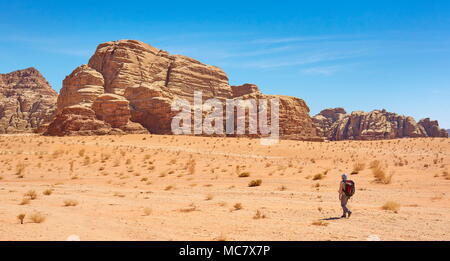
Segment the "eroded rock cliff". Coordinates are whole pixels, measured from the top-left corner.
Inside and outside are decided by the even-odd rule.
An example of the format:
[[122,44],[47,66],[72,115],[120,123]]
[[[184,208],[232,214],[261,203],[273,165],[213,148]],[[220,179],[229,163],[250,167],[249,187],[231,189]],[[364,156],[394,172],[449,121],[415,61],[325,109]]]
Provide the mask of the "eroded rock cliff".
[[318,133],[329,140],[367,140],[388,139],[408,137],[449,137],[445,130],[440,129],[437,121],[430,121],[430,119],[423,119],[417,123],[413,117],[400,115],[382,110],[376,110],[369,112],[357,111],[347,114],[343,108],[337,108],[333,109],[327,109],[322,111],[312,118],[318,130]]
[[194,98],[194,91],[201,91],[204,99],[215,98],[221,101],[228,99],[270,98],[277,97],[280,101],[280,133],[282,137],[287,138],[309,140],[320,139],[316,134],[316,130],[309,115],[309,109],[304,101],[294,97],[265,95],[260,92],[256,85],[246,84],[239,86],[230,86],[225,72],[218,67],[204,64],[194,59],[180,55],[171,55],[167,52],[136,40],[121,40],[100,44],[87,65],[83,65],[77,68],[64,80],[57,105],[58,115],[48,128],[47,135],[81,135],[123,133],[143,133],[148,131],[152,133],[163,134],[171,134],[171,122],[173,117],[177,112],[171,111],[171,105],[175,99],[183,99],[192,103]]
[[41,75],[39,71],[34,68],[28,68],[23,70],[20,70],[5,74],[0,74],[0,133],[17,133],[32,132],[39,128],[43,125],[52,121],[55,114],[57,94],[50,86],[46,79]]

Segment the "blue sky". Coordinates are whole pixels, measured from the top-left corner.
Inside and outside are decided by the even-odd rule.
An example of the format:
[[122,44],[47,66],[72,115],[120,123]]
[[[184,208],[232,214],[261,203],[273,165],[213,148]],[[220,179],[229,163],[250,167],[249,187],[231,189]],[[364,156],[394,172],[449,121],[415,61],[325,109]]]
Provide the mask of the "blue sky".
[[348,111],[382,109],[413,116],[417,119],[428,117],[439,120],[441,127],[450,128],[450,1],[379,0],[375,1],[260,1],[254,2],[226,1],[54,1],[0,1],[0,74],[31,66],[38,68],[49,81],[54,89],[59,90],[65,76],[78,66],[86,63],[99,43],[119,39],[137,39],[175,54],[185,54],[206,63],[218,66],[227,72],[231,84],[256,83],[264,93],[296,96],[306,100],[313,115],[328,107],[344,107]]

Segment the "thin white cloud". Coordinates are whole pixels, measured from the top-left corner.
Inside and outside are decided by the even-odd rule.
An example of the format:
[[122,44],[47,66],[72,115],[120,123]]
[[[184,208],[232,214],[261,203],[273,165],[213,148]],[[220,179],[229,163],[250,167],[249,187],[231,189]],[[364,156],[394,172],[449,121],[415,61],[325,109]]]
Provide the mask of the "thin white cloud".
[[300,42],[309,41],[326,40],[334,38],[331,36],[320,36],[318,37],[289,37],[273,38],[257,39],[250,41],[250,43],[259,44],[276,44],[285,43]]
[[315,64],[325,62],[335,61],[354,58],[362,56],[364,53],[363,49],[359,51],[341,52],[315,52],[307,53],[290,57],[286,57],[283,59],[267,59],[263,60],[246,62],[239,63],[235,66],[250,68],[265,69],[270,69],[282,67],[297,66],[302,65]]
[[341,70],[342,68],[342,66],[321,66],[317,67],[312,67],[300,70],[302,71],[300,72],[304,74],[323,75],[328,76],[333,74]]

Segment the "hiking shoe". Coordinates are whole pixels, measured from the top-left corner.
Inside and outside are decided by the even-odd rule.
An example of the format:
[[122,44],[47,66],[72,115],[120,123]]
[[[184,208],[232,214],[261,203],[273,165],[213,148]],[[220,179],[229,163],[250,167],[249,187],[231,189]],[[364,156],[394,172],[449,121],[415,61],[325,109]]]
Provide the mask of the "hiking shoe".
[[348,214],[347,218],[351,218],[350,217],[352,213],[353,212],[349,211]]

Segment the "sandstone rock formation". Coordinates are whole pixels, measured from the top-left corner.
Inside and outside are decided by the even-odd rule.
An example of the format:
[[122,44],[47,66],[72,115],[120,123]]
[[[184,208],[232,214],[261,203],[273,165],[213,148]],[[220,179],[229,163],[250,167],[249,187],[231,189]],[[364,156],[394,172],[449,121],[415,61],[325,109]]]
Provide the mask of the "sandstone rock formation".
[[230,86],[225,72],[218,67],[207,65],[188,57],[180,55],[171,55],[166,52],[136,40],[122,40],[100,44],[87,65],[83,65],[77,68],[64,80],[57,105],[57,117],[48,128],[47,135],[81,135],[119,133],[140,133],[148,131],[152,133],[163,134],[171,134],[171,119],[178,113],[171,110],[171,106],[174,100],[183,99],[192,103],[194,98],[194,91],[202,91],[203,100],[215,98],[221,101],[228,99],[268,98],[275,97],[280,98],[280,134],[285,138],[312,140],[317,139],[316,130],[309,115],[309,109],[303,100],[294,97],[263,95],[254,84],[246,84],[239,86]]
[[448,137],[448,133],[446,130],[439,128],[439,126],[438,121],[434,120],[435,121],[430,120],[430,118],[426,118],[421,120],[420,120],[418,124],[424,129],[428,137]]
[[318,114],[312,118],[312,119],[314,123],[317,128],[317,133],[319,136],[326,137],[330,137],[330,131],[334,128],[332,128],[334,123],[342,119],[346,116],[346,111],[342,108],[336,108],[332,109],[327,109],[323,110]]
[[52,121],[55,114],[57,94],[50,86],[46,79],[34,68],[27,68],[29,69],[20,70],[6,74],[0,74],[0,133],[14,133],[33,132],[43,125]]
[[400,115],[382,110],[376,110],[369,112],[355,111],[350,114],[346,114],[345,110],[340,107],[335,109],[326,109],[312,118],[316,126],[319,134],[330,140],[367,140],[388,139],[408,137],[448,137],[444,130],[439,128],[437,121],[431,121],[425,118],[417,123],[413,117]]

